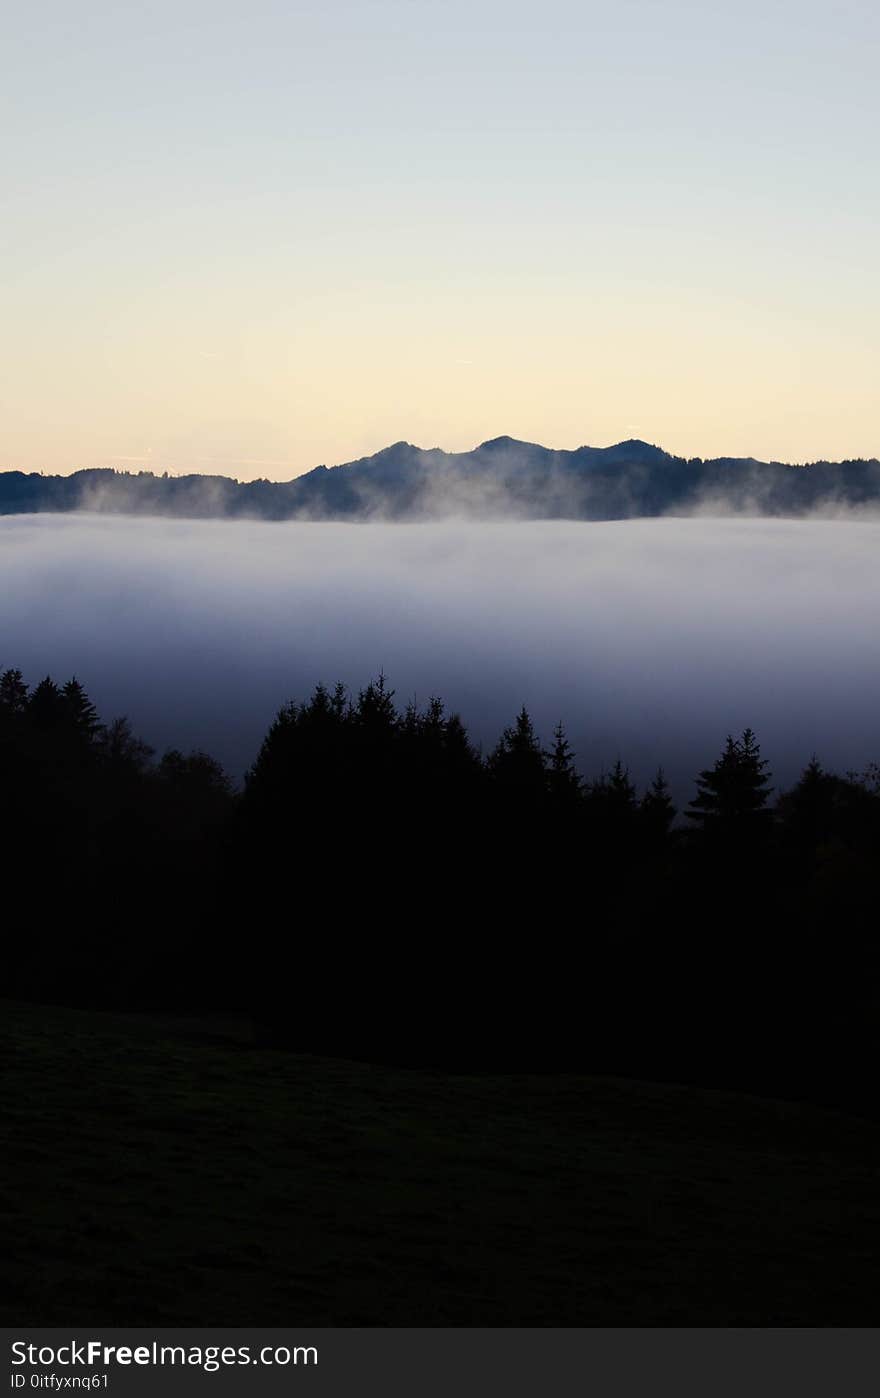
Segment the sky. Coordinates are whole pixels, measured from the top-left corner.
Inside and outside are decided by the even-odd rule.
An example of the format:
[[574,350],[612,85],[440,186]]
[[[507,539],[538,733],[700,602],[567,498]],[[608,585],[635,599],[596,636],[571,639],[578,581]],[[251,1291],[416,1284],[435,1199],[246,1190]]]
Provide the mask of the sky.
[[877,725],[880,649],[866,639],[875,636],[880,575],[880,523],[824,520],[676,519],[601,522],[363,524],[184,520],[74,514],[0,518],[0,669],[19,666],[31,685],[50,672],[61,682],[76,674],[106,719],[127,713],[136,732],[156,748],[206,748],[240,780],[280,705],[340,679],[355,693],[383,669],[401,704],[438,694],[460,712],[473,737],[488,751],[525,703],[545,744],[562,719],[584,776],[595,777],[621,757],[642,787],[663,763],[679,802],[691,799],[695,774],[718,757],[728,734],[755,728],[779,788],[793,782],[814,751],[828,768],[843,772],[880,760]]
[[642,437],[681,455],[751,455],[788,460],[880,455],[880,165],[875,152],[880,121],[880,9],[874,0],[602,0],[431,0],[159,0],[149,5],[35,0],[8,10],[0,51],[0,468],[61,471],[104,465],[285,479],[319,464],[351,460],[400,439],[460,451],[501,433],[562,448]]

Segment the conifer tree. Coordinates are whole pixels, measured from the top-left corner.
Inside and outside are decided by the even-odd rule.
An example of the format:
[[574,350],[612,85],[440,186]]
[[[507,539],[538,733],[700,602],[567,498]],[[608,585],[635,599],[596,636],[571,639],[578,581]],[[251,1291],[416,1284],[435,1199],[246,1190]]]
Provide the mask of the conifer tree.
[[28,687],[23,681],[21,670],[9,668],[0,675],[0,708],[8,714],[22,714],[25,710],[27,705]]
[[676,812],[669,790],[669,786],[661,766],[643,795],[639,807],[639,818],[648,844],[654,847],[662,845],[669,834]]
[[607,787],[613,801],[623,809],[634,810],[636,803],[636,791],[635,786],[630,777],[628,768],[623,765],[622,761],[619,757],[613,766],[610,776],[607,780]]
[[586,810],[592,835],[608,857],[616,860],[625,858],[629,850],[638,808],[636,790],[627,769],[618,757],[609,774],[603,774],[588,786],[586,794]]
[[766,773],[768,762],[761,757],[759,745],[753,731],[747,728],[738,740],[729,735],[722,753],[712,768],[703,770],[697,778],[697,793],[686,813],[705,833],[733,838],[755,835],[768,827],[771,813],[766,805],[771,791]]
[[548,755],[547,782],[550,797],[555,806],[569,810],[579,802],[582,794],[582,782],[574,764],[574,754],[568,741],[561,720],[554,729],[553,744]]
[[535,734],[532,722],[527,710],[524,706],[518,715],[514,725],[505,729],[499,741],[488,760],[488,769],[496,786],[507,794],[532,803],[539,801],[546,792],[545,756]]
[[48,674],[34,689],[29,696],[27,707],[28,717],[36,729],[53,729],[59,727],[65,716],[65,705],[62,692]]
[[64,701],[66,721],[79,737],[89,744],[94,740],[100,728],[100,720],[95,706],[78,680],[74,676],[65,685],[62,691]]
[[588,791],[588,797],[595,806],[600,807],[610,816],[627,817],[635,812],[637,805],[636,789],[629,775],[629,771],[618,757],[609,774],[603,772],[595,781],[591,782]]
[[378,679],[370,681],[366,688],[360,691],[354,712],[354,716],[359,726],[374,734],[389,733],[397,726],[398,718],[393,700],[395,691],[389,688],[384,672],[380,672]]

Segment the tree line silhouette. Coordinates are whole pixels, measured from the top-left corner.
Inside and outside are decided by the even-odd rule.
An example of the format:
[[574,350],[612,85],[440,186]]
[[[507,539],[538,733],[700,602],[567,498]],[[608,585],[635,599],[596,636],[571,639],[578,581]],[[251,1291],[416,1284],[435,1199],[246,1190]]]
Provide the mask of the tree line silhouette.
[[189,518],[215,518],[392,520],[438,518],[448,500],[448,514],[546,519],[615,519],[689,513],[710,501],[716,510],[752,516],[805,516],[815,511],[876,510],[880,499],[880,461],[860,459],[837,462],[815,461],[798,465],[726,457],[711,459],[678,457],[644,441],[631,439],[606,448],[582,446],[568,452],[499,436],[461,454],[422,449],[400,440],[369,457],[328,468],[324,464],[288,481],[243,481],[221,476],[155,474],[114,469],[85,469],[62,476],[0,471],[0,514],[85,510],[124,514],[141,513]]
[[400,706],[382,674],[353,696],[340,684],[280,709],[239,792],[205,752],[154,754],[123,718],[104,723],[79,680],[27,687],[19,670],[0,674],[0,770],[4,867],[4,994],[102,1007],[250,1011],[264,1038],[308,1052],[382,1058],[425,1067],[560,1069],[682,1077],[870,1107],[877,1034],[877,880],[880,847],[880,772],[836,775],[812,758],[792,788],[777,792],[753,731],[729,737],[714,764],[698,774],[692,801],[676,812],[663,771],[640,793],[622,762],[589,781],[582,777],[561,724],[545,748],[524,708],[485,755],[474,747],[460,718],[437,699]]

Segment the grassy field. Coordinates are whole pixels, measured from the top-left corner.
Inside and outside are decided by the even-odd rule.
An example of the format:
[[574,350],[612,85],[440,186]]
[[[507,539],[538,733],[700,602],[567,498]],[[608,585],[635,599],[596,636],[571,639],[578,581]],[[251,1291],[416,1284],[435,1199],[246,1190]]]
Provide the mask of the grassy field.
[[337,1324],[341,1325],[876,1324],[880,1318],[880,1127],[847,1116],[710,1091],[587,1077],[453,1077],[299,1056],[256,1046],[245,1025],[104,1014],[5,1003],[0,1009],[2,1057],[2,1177],[0,1181],[3,1317],[6,1324]]

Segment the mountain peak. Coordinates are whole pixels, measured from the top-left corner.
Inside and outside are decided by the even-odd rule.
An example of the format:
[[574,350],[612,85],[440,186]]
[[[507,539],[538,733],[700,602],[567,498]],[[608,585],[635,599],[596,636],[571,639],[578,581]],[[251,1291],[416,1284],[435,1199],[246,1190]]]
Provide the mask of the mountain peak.
[[640,439],[631,438],[604,448],[586,450],[596,451],[606,461],[630,464],[638,463],[645,465],[666,463],[671,459],[669,453],[659,446]]
[[401,439],[380,450],[374,454],[377,457],[385,457],[393,455],[398,455],[402,453],[417,450],[414,446],[405,440]]
[[530,443],[504,435],[484,441],[475,449],[478,451],[484,451],[503,450],[513,448],[529,448],[538,447],[538,444]]

